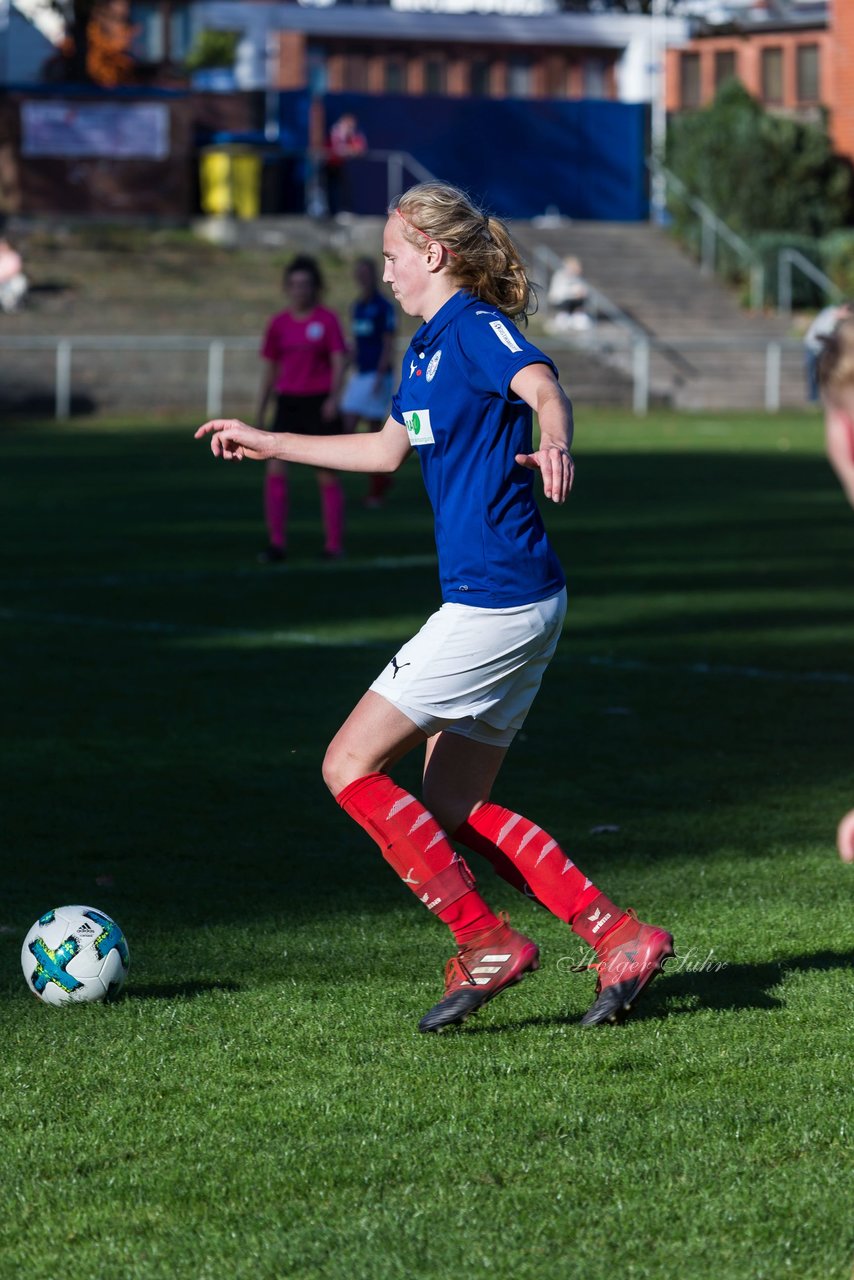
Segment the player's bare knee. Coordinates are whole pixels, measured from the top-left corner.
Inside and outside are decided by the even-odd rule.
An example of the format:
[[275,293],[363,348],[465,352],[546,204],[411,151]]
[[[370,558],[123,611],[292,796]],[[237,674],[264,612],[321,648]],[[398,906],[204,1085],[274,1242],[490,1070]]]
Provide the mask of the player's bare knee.
[[331,793],[336,796],[347,786],[370,771],[347,750],[345,746],[334,739],[327,749],[322,766],[322,777]]

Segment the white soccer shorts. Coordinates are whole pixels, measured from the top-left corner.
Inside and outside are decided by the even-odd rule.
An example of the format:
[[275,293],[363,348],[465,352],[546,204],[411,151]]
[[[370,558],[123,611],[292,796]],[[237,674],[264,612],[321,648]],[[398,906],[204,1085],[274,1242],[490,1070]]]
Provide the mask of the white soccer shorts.
[[523,724],[557,644],[566,612],[567,598],[566,589],[542,602],[505,608],[480,608],[445,602],[413,638],[403,645],[370,688],[393,704],[430,737],[444,729],[491,745],[508,746]]
[[378,381],[376,372],[361,373],[355,372],[349,378],[340,405],[340,411],[347,414],[352,413],[365,420],[385,422],[391,412],[392,390],[392,378],[390,373],[382,376]]

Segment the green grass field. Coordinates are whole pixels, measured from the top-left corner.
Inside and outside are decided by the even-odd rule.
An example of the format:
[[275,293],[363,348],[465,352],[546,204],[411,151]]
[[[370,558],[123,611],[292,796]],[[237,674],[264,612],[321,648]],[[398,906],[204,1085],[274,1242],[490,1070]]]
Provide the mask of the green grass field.
[[[652,417],[580,413],[576,495],[547,518],[569,574],[570,612],[563,643],[495,796],[543,824],[610,895],[674,930],[679,956],[624,1028],[582,1032],[576,1022],[592,999],[593,976],[568,973],[581,948],[565,927],[482,870],[484,894],[542,944],[542,971],[454,1033],[420,1037],[416,1021],[437,996],[450,941],[326,794],[318,772],[325,743],[380,666],[437,603],[431,525],[416,466],[407,464],[383,513],[361,511],[362,478],[347,479],[352,515],[347,561],[319,563],[319,514],[311,474],[295,481],[292,561],[283,570],[258,567],[260,469],[215,464],[188,424],[13,424],[0,431],[5,538],[0,607],[4,661],[3,892],[0,909],[0,1276],[159,1278],[522,1280],[829,1280],[849,1274],[851,1246],[853,868],[842,866],[832,844],[837,818],[854,804],[854,521],[823,458],[815,415]],[[39,913],[70,901],[102,907],[124,926],[133,959],[125,998],[115,1005],[51,1010],[27,994],[18,962],[22,936]],[[417,787],[416,760],[397,775]]]

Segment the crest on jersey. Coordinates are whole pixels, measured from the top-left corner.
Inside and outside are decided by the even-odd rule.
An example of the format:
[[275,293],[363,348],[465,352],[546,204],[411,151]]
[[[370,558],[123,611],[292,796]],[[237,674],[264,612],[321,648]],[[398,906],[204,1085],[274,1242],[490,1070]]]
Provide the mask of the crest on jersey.
[[325,331],[323,323],[319,321],[311,321],[306,328],[306,335],[309,340],[313,341],[317,341],[323,338]]
[[433,356],[429,362],[426,373],[426,378],[427,382],[431,382],[435,376],[438,368],[442,353],[440,348]]

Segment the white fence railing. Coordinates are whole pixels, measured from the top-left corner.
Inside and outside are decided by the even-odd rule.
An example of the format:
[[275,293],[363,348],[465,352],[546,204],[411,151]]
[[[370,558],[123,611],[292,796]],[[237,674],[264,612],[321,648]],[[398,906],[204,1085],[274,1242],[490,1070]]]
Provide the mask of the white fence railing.
[[[84,364],[84,353],[164,354],[172,360],[158,360],[158,405],[179,409],[204,402],[208,418],[222,414],[227,397],[233,402],[246,403],[250,394],[245,367],[239,377],[229,378],[229,353],[252,353],[252,382],[258,382],[257,339],[233,336],[142,335],[138,336],[85,335],[29,336],[1,336],[0,341],[0,385],[11,381],[11,376],[1,368],[6,352],[44,352],[51,358],[52,375],[47,369],[39,373],[39,388],[44,395],[49,386],[56,420],[70,418],[75,378]],[[616,349],[624,355],[621,363],[631,381],[632,408],[638,416],[647,413],[653,395],[652,356],[667,352],[687,362],[692,356],[731,353],[729,367],[733,374],[739,369],[739,358],[749,352],[765,358],[752,361],[749,370],[742,359],[742,379],[754,379],[755,402],[771,413],[781,408],[784,356],[797,353],[799,371],[803,356],[802,342],[792,339],[771,339],[765,336],[677,338],[651,337],[638,329],[620,329],[615,325],[607,336],[588,335],[578,349],[594,357],[612,361]],[[549,351],[574,345],[565,340],[537,339]],[[172,367],[174,393],[166,381],[167,365]],[[193,362],[176,363],[191,352],[200,358]],[[120,382],[124,374],[113,371],[113,379]]]
[[175,355],[191,352],[206,353],[205,404],[209,418],[222,414],[225,383],[225,358],[227,350],[258,352],[258,338],[226,337],[160,336],[154,335],[130,336],[93,335],[57,336],[4,336],[0,338],[0,356],[6,350],[31,351],[52,351],[54,355],[53,396],[55,418],[62,421],[70,417],[72,400],[73,358],[75,352],[166,352]]

